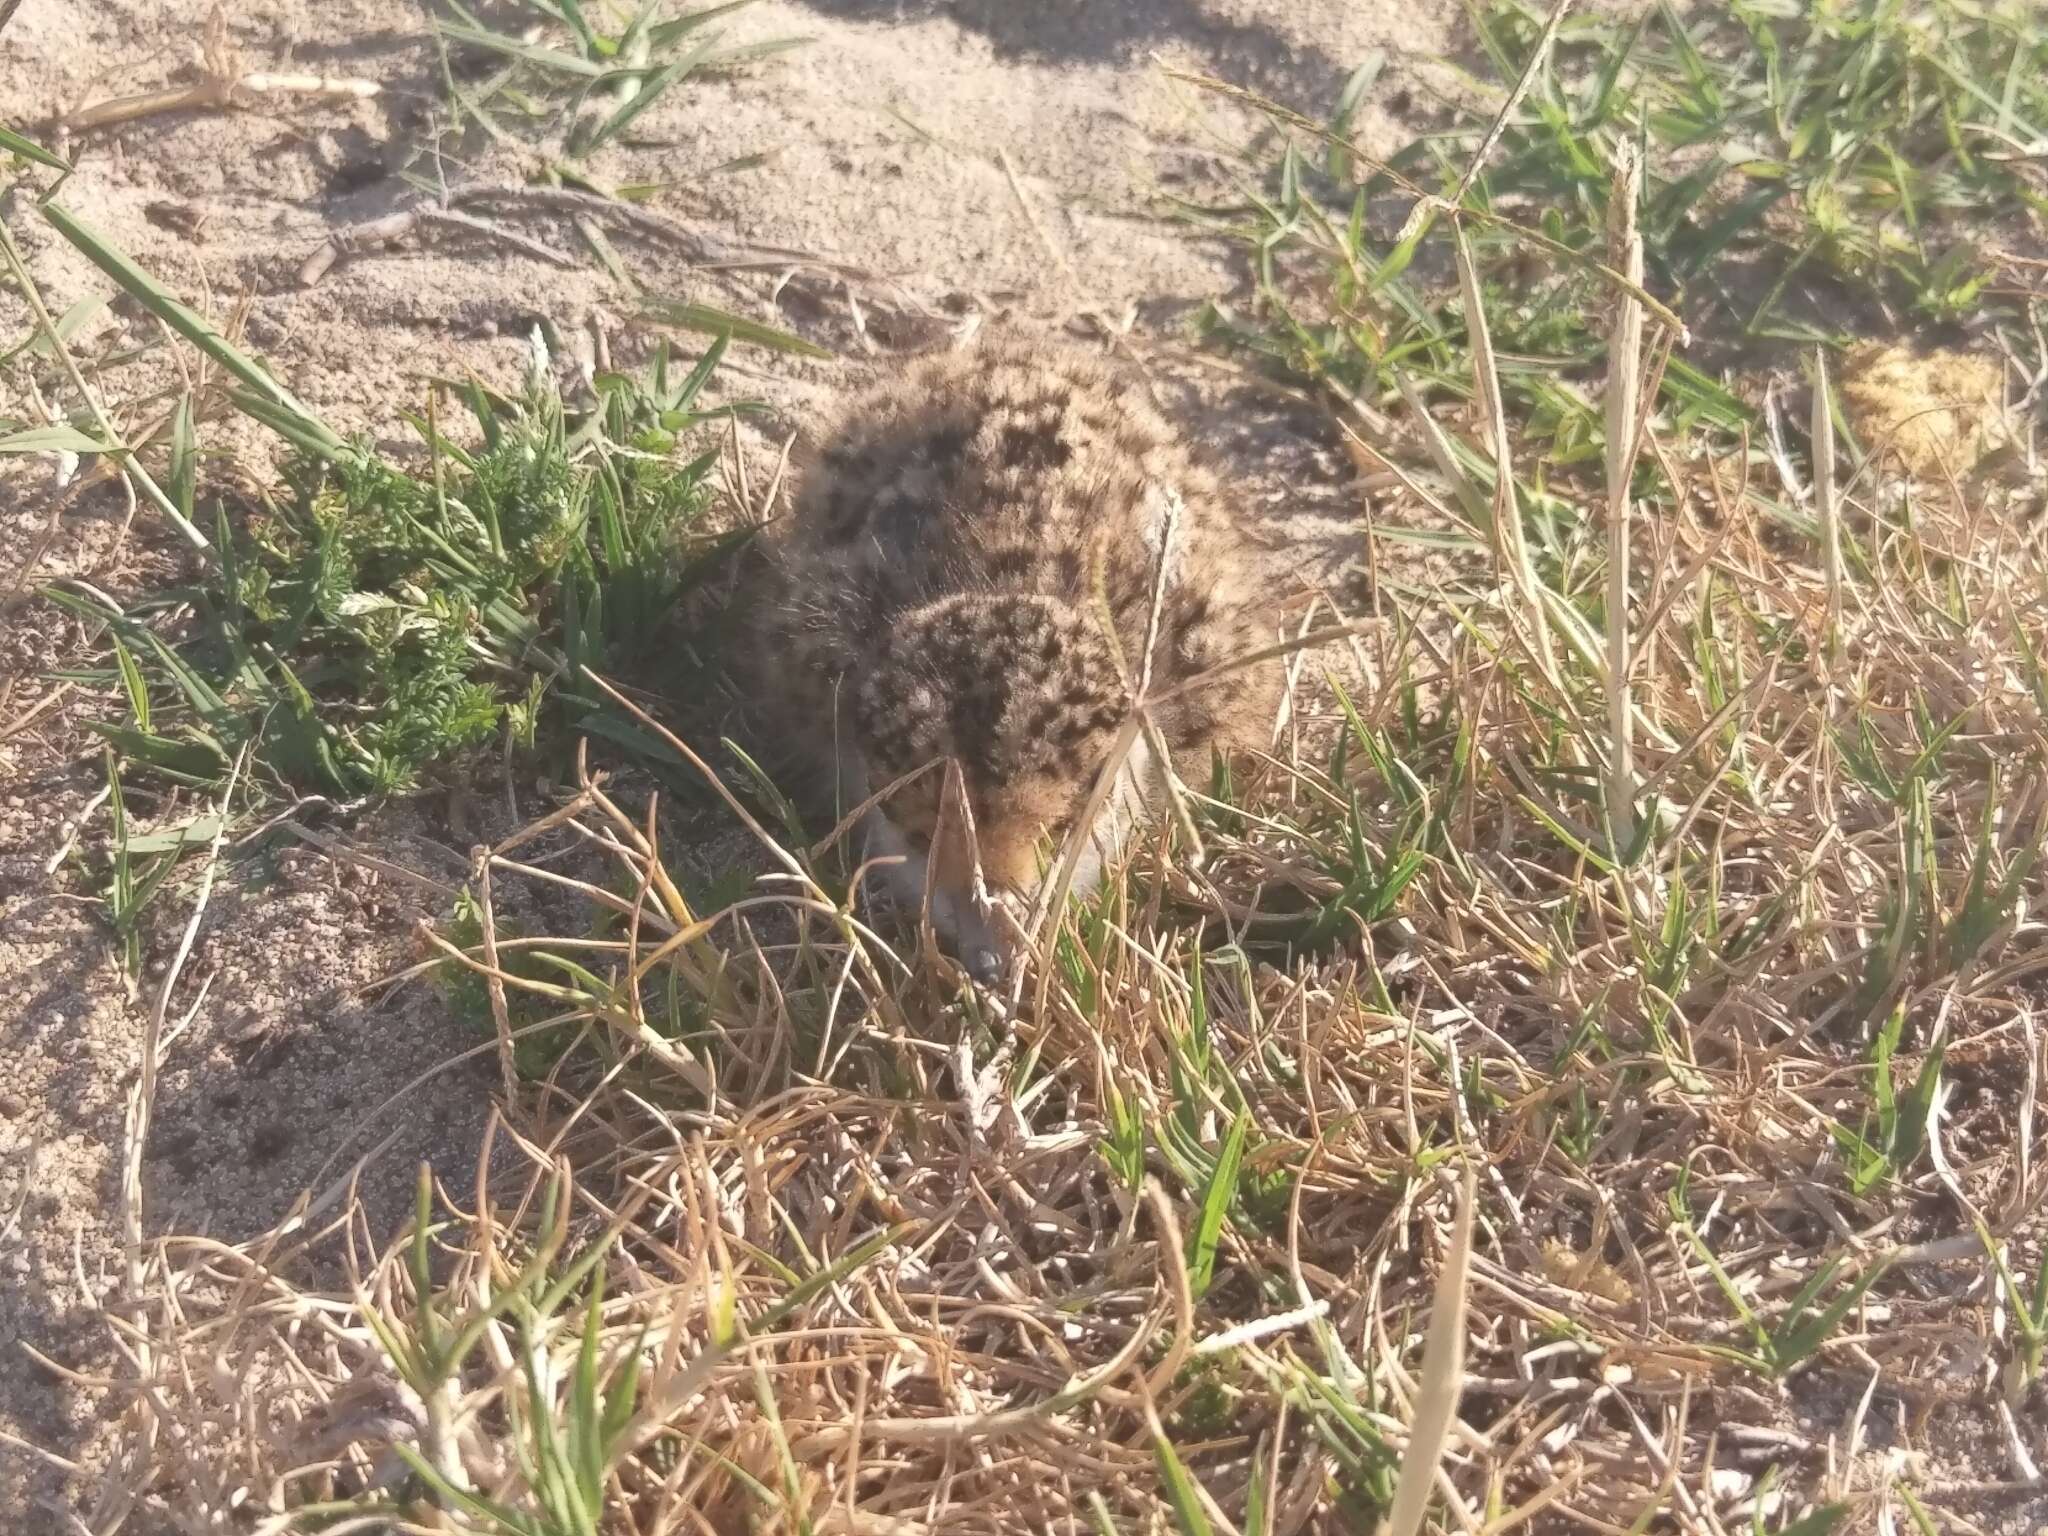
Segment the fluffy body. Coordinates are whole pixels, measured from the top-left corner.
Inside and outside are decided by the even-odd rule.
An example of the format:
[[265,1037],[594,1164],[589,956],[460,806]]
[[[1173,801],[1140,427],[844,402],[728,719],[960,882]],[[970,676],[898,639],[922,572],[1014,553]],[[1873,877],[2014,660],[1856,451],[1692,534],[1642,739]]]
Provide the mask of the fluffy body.
[[[913,362],[901,378],[858,399],[801,464],[794,513],[767,541],[776,578],[754,651],[767,666],[755,690],[780,717],[774,732],[799,759],[835,778],[838,803],[851,806],[918,769],[929,770],[888,796],[868,824],[869,856],[901,856],[894,876],[900,896],[930,899],[934,922],[972,961],[1000,942],[971,890],[972,862],[953,836],[962,820],[947,798],[945,761],[956,762],[987,891],[1016,905],[1035,897],[1048,851],[1070,832],[1127,721],[1148,653],[1153,718],[1184,779],[1206,782],[1209,754],[1267,747],[1282,690],[1278,663],[1255,663],[1175,696],[1173,688],[1275,640],[1275,609],[1259,582],[1253,548],[1214,478],[1119,372],[1097,356],[1066,346],[1001,339]],[[1141,736],[1088,832],[1076,886],[1089,886],[1127,834],[1160,805],[1164,771]]]

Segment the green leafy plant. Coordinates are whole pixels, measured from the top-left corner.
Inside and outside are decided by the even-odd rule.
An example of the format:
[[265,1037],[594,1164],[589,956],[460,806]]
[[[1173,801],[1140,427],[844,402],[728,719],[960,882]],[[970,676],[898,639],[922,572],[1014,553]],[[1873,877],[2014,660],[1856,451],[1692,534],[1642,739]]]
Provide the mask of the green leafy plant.
[[2003,1245],[1995,1240],[1980,1218],[1973,1218],[1976,1232],[1996,1270],[2005,1300],[2017,1334],[2015,1355],[2008,1369],[2008,1395],[2016,1400],[2020,1392],[2042,1377],[2044,1355],[2048,1355],[2048,1244],[2044,1244],[2040,1264],[2031,1286],[2014,1274]]
[[579,181],[578,162],[623,135],[672,88],[694,74],[773,55],[801,44],[803,38],[777,38],[758,43],[723,45],[711,22],[752,2],[733,0],[668,17],[663,0],[645,0],[628,11],[605,4],[586,6],[575,0],[520,0],[519,6],[546,40],[529,35],[532,29],[489,25],[459,0],[447,0],[448,17],[436,23],[442,43],[494,59],[498,67],[482,81],[462,86],[450,70],[444,76],[459,117],[466,114],[495,136],[506,136],[508,123],[527,122],[550,128],[564,111],[571,122],[556,173]]
[[[466,450],[423,421],[430,468],[414,473],[363,451],[300,454],[286,465],[281,495],[235,524],[219,512],[212,579],[160,599],[162,609],[190,604],[199,621],[169,640],[149,626],[150,606],[116,614],[73,594],[51,594],[124,636],[183,705],[175,739],[141,728],[119,740],[142,764],[196,778],[218,774],[228,752],[251,739],[285,778],[336,795],[380,794],[412,784],[424,768],[511,729],[530,742],[544,710],[561,725],[582,725],[603,708],[574,682],[580,667],[631,667],[681,596],[733,543],[700,533],[710,456],[677,457],[677,446],[700,418],[691,405],[709,366],[672,388],[663,353],[649,381],[606,380],[596,410],[572,424],[558,396],[536,384],[514,401],[465,390],[482,443]],[[602,728],[630,737],[630,728],[613,719]]]
[[1926,1147],[1931,1113],[1940,1088],[1946,1042],[1934,1042],[1910,1083],[1902,1087],[1896,1079],[1893,1060],[1905,1021],[1903,1006],[1889,1015],[1872,1044],[1873,1109],[1856,1131],[1838,1123],[1832,1126],[1832,1136],[1847,1165],[1851,1192],[1861,1197],[1885,1182],[1902,1177]]
[[[1320,157],[1287,146],[1268,180],[1228,208],[1186,208],[1188,216],[1241,238],[1254,257],[1255,310],[1216,306],[1207,317],[1211,334],[1364,403],[1394,401],[1404,375],[1426,391],[1465,395],[1469,336],[1455,286],[1440,281],[1447,220],[1413,216],[1389,230],[1375,211],[1389,195],[1454,197],[1463,213],[1499,358],[1501,388],[1558,471],[1598,462],[1606,428],[1584,381],[1601,360],[1604,245],[1616,149],[1641,145],[1646,282],[1713,345],[1730,338],[1842,341],[1841,310],[1883,295],[1939,321],[1998,307],[1967,222],[2044,199],[2003,144],[2039,142],[2048,117],[2048,33],[2034,8],[2020,3],[1904,6],[1882,0],[1827,6],[1760,0],[1685,14],[1663,3],[1624,21],[1593,13],[1569,16],[1552,42],[1543,6],[1495,0],[1474,10],[1476,33],[1493,73],[1467,82],[1486,105],[1376,164],[1358,157],[1347,129],[1378,72],[1363,68],[1327,126],[1280,114],[1325,146]],[[1757,427],[1755,412],[1691,359],[1670,357],[1657,394],[1674,427],[1732,438]],[[1482,175],[1464,175],[1507,86],[1532,70],[1529,88],[1503,124]],[[1539,277],[1528,256],[1535,241],[1550,259]]]
[[1752,1349],[1731,1351],[1734,1358],[1761,1374],[1780,1379],[1808,1361],[1826,1344],[1847,1314],[1884,1274],[1889,1264],[1883,1260],[1869,1266],[1822,1307],[1820,1299],[1834,1283],[1848,1261],[1838,1255],[1816,1269],[1775,1321],[1766,1319],[1753,1308],[1718,1259],[1689,1222],[1683,1222],[1680,1229],[1750,1333]]

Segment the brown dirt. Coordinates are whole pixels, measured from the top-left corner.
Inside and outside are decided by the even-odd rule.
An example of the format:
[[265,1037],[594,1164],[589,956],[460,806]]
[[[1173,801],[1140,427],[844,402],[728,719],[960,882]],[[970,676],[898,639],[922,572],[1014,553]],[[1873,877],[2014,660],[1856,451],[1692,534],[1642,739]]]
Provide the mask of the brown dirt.
[[[1162,76],[1159,59],[1208,70],[1320,112],[1370,48],[1389,52],[1380,98],[1447,45],[1449,0],[1398,6],[1329,0],[767,1],[732,18],[731,38],[808,35],[803,50],[740,74],[690,82],[640,124],[644,144],[606,150],[594,167],[607,180],[664,182],[661,208],[722,239],[794,248],[865,270],[858,313],[846,289],[816,277],[769,294],[777,273],[718,276],[656,242],[624,250],[646,288],[775,320],[833,348],[830,363],[736,353],[723,386],[773,403],[757,447],[801,426],[819,400],[968,314],[1017,309],[1049,324],[1086,314],[1146,341],[1169,340],[1198,303],[1239,281],[1224,249],[1199,243],[1156,209],[1158,194],[1214,189],[1247,123]],[[595,334],[627,356],[649,341],[621,322],[625,295],[562,227],[519,226],[578,255],[568,272],[491,241],[443,233],[364,253],[303,287],[300,266],[334,232],[390,213],[413,195],[400,173],[514,181],[519,159],[497,148],[440,168],[425,159],[437,93],[428,9],[404,0],[258,1],[234,7],[226,38],[248,67],[374,80],[374,100],[171,114],[75,137],[65,201],[181,293],[225,318],[246,303],[245,335],[301,398],[340,427],[394,438],[432,373],[514,381],[539,320],[587,351]],[[15,591],[18,581],[82,577],[115,594],[148,590],[180,570],[175,542],[107,493],[68,506],[44,548],[48,460],[1,468],[0,552],[0,1062],[0,1509],[11,1532],[61,1531],[85,1492],[22,1443],[93,1463],[114,1434],[104,1394],[38,1364],[27,1349],[91,1374],[114,1366],[95,1307],[118,1296],[120,1127],[149,1006],[195,893],[175,884],[157,901],[139,998],[123,985],[100,904],[106,813],[85,813],[105,781],[90,734],[105,695],[80,685],[15,729],[92,648],[80,625]],[[421,1160],[466,1188],[490,1102],[491,1072],[472,1061],[417,1080],[479,1044],[425,988],[374,985],[413,961],[417,920],[443,914],[483,825],[451,826],[444,804],[428,799],[352,819],[301,818],[424,878],[382,877],[285,839],[230,850],[170,1018],[192,1017],[167,1052],[145,1166],[147,1227],[241,1238],[264,1230],[375,1148],[363,1190],[389,1231]],[[191,80],[204,13],[197,0],[27,0],[0,37],[0,94],[9,124],[41,132],[80,105]],[[1270,401],[1161,364],[1159,380],[1297,534],[1341,536],[1354,501],[1334,452]],[[0,206],[52,304],[112,291],[15,193]],[[142,318],[117,304],[79,335],[81,353],[100,357],[154,337]],[[261,473],[267,445],[230,419],[207,431],[223,474]],[[133,798],[144,826],[183,820],[192,804]],[[0,299],[0,336],[24,330],[19,305]],[[741,155],[766,157],[750,171],[714,170]]]

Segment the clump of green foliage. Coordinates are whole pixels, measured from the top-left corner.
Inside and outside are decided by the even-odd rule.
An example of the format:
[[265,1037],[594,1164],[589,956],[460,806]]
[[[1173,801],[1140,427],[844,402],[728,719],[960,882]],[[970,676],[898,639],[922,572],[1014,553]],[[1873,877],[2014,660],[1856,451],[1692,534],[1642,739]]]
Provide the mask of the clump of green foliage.
[[[710,23],[750,4],[753,0],[730,0],[667,17],[660,0],[644,0],[631,9],[580,5],[576,0],[524,0],[489,21],[456,0],[447,0],[447,14],[436,26],[451,117],[458,126],[473,124],[500,142],[529,142],[549,153],[548,170],[565,183],[596,187],[587,174],[586,160],[609,143],[630,141],[633,125],[672,88],[693,76],[761,60],[803,44],[803,37],[782,37],[747,43],[727,43]],[[464,83],[446,53],[451,49],[488,64],[479,77]],[[616,189],[620,196],[647,197],[660,189],[645,186]],[[538,38],[529,30],[536,22],[543,31]]]
[[[1645,172],[1641,216],[1649,293],[1683,313],[1695,339],[1694,359],[1671,357],[1659,397],[1674,427],[1732,437],[1757,425],[1755,411],[1708,371],[1719,346],[1779,342],[1842,344],[1858,333],[1964,320],[1996,325],[2022,318],[1993,285],[1985,234],[2048,202],[2034,183],[2028,148],[2048,141],[2048,30],[2032,5],[1870,0],[1824,7],[1790,0],[1743,0],[1684,18],[1664,2],[1631,19],[1571,14],[1549,40],[1544,10],[1518,0],[1475,7],[1475,32],[1492,78],[1470,80],[1475,108],[1377,165],[1360,158],[1349,127],[1379,73],[1377,59],[1357,71],[1327,126],[1277,113],[1321,148],[1305,149],[1294,132],[1277,166],[1253,159],[1257,182],[1232,206],[1188,210],[1245,241],[1254,253],[1254,312],[1217,304],[1206,317],[1212,335],[1363,402],[1397,401],[1403,380],[1428,395],[1464,397],[1471,388],[1467,330],[1441,217],[1408,217],[1420,196],[1454,201],[1481,277],[1504,395],[1559,467],[1597,462],[1605,427],[1584,383],[1603,365],[1607,279],[1602,273],[1614,157],[1624,143],[1638,148]],[[1479,175],[1465,176],[1509,89],[1530,76]]]
[[[595,406],[575,417],[538,374],[517,399],[471,385],[458,392],[475,419],[477,442],[464,448],[430,420],[417,420],[428,463],[407,468],[358,446],[299,448],[286,465],[279,490],[237,524],[219,509],[213,559],[202,579],[118,614],[82,596],[55,592],[56,599],[105,620],[182,705],[172,728],[113,727],[130,759],[211,783],[245,742],[293,785],[342,796],[385,793],[411,786],[428,766],[503,735],[531,747],[543,722],[627,733],[576,680],[582,666],[630,671],[680,597],[733,542],[704,529],[712,451],[686,457],[685,441],[704,417],[695,404],[723,349],[716,343],[686,376],[672,380],[665,351],[645,379],[602,378]],[[172,611],[189,616],[175,627],[160,621]]]
[[[1752,0],[1686,19],[1665,2],[1626,24],[1593,15],[1569,20],[1486,176],[1483,195],[1498,206],[1540,210],[1542,233],[1584,254],[1600,249],[1613,144],[1627,138],[1645,145],[1644,231],[1653,288],[1685,296],[1688,319],[1710,333],[1737,324],[1746,336],[1809,342],[1842,340],[1844,326],[1828,317],[1855,290],[1925,319],[1954,320],[1982,314],[1989,278],[1979,247],[1986,222],[2048,205],[2011,149],[2040,142],[2048,114],[2048,35],[2034,6],[1870,1],[1830,7]],[[1538,12],[1506,2],[1479,16],[1478,38],[1504,79],[1517,78],[1530,63],[1542,33]]]

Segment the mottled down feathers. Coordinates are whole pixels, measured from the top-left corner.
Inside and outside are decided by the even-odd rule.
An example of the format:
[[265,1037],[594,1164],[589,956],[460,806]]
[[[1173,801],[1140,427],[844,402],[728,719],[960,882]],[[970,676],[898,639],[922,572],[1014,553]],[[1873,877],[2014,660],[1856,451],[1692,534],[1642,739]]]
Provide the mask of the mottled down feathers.
[[[1282,691],[1276,662],[1225,670],[1197,689],[1177,687],[1274,641],[1277,615],[1256,574],[1250,545],[1216,481],[1118,370],[1080,349],[1002,339],[916,361],[899,378],[858,399],[802,463],[794,511],[766,541],[775,576],[756,649],[767,667],[757,685],[787,752],[836,777],[839,803],[849,806],[927,764],[957,762],[985,879],[998,896],[1031,897],[1048,847],[1070,830],[1129,716],[1140,683],[1182,776],[1205,784],[1210,752],[1266,748]],[[934,857],[946,772],[933,768],[889,797],[868,832],[882,852],[900,852],[899,893],[922,898],[929,884],[934,915],[972,959],[980,927],[956,909],[968,902],[964,861]],[[1096,824],[1084,878],[1158,799],[1158,767],[1142,749]]]

